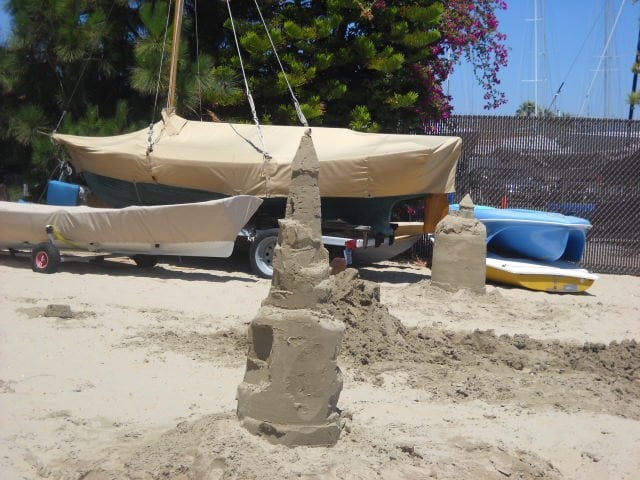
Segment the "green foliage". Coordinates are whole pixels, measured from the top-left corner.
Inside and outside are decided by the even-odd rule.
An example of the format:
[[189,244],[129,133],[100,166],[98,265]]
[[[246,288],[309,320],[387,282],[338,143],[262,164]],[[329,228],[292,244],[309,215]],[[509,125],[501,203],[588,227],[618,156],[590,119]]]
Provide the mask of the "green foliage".
[[[0,93],[3,107],[0,111],[0,135],[3,151],[0,157],[0,170],[22,174],[34,184],[42,184],[57,163],[54,147],[48,135],[57,125],[65,111],[67,120],[61,128],[76,126],[78,132],[87,133],[80,123],[88,104],[99,106],[101,114],[108,118],[118,117],[118,100],[132,96],[126,78],[132,65],[131,39],[135,37],[138,27],[136,10],[129,2],[108,0],[9,0],[6,5],[13,18],[13,33],[6,45],[0,47]],[[117,126],[129,126],[130,118]],[[68,120],[76,118],[77,126]]]
[[44,112],[37,106],[28,104],[16,111],[13,118],[9,123],[8,134],[22,145],[28,145],[35,139],[38,132],[46,130],[46,120]]
[[357,104],[351,112],[350,117],[349,127],[354,130],[358,131],[374,133],[380,131],[380,125],[372,120],[371,114],[366,106]]
[[524,101],[519,107],[516,111],[516,116],[521,117],[543,117],[547,118],[556,116],[554,112],[550,109],[539,106],[538,105],[536,110],[536,104],[532,101]]
[[393,109],[409,108],[416,105],[418,101],[419,97],[418,93],[414,91],[409,92],[404,94],[395,93],[390,97],[386,99],[386,103]]
[[121,100],[117,102],[115,112],[112,117],[108,117],[100,115],[100,108],[96,105],[87,105],[83,116],[75,120],[70,116],[66,116],[61,129],[70,134],[89,136],[107,136],[126,132],[127,128],[127,119],[129,111],[127,101]]
[[368,68],[385,73],[392,73],[402,68],[404,64],[405,58],[402,53],[395,53],[393,48],[387,47],[374,58],[371,59],[368,63]]

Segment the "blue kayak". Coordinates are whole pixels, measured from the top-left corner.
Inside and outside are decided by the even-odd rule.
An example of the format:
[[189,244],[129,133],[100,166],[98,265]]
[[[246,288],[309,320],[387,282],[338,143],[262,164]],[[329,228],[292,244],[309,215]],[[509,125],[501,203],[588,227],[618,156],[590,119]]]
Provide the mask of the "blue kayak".
[[[583,218],[556,213],[524,209],[502,209],[485,206],[476,206],[474,212],[477,219],[485,225],[487,232],[487,250],[503,255],[528,258],[543,261],[554,261],[561,260],[575,262],[579,262],[582,258],[585,249],[587,232],[592,226],[590,222]],[[459,204],[450,205],[450,211],[459,211]]]

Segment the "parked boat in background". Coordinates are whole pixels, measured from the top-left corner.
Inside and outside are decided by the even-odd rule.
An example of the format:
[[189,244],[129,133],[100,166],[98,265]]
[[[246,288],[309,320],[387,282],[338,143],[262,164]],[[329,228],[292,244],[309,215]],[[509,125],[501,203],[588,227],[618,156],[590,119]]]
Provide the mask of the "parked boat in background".
[[67,206],[10,202],[0,202],[0,248],[16,251],[31,250],[34,270],[50,273],[50,268],[54,269],[60,257],[59,250],[91,252],[132,256],[142,255],[140,263],[148,263],[142,259],[157,255],[227,257],[232,253],[237,235],[262,202],[259,198],[251,196],[236,196],[225,199],[198,203],[143,207],[133,206],[121,209],[96,208],[85,206]]
[[[585,250],[587,234],[592,225],[589,221],[583,218],[556,213],[524,209],[502,209],[485,206],[475,206],[475,217],[486,226],[487,232],[487,250],[508,257],[518,257],[541,261],[555,262],[559,260],[573,262],[580,262]],[[450,206],[450,210],[455,211],[460,207],[455,204]]]
[[558,293],[577,293],[584,292],[593,285],[598,276],[573,263],[561,261],[551,262],[543,262],[520,258],[505,258],[488,251],[487,256],[487,279],[496,282],[526,288],[531,290]]

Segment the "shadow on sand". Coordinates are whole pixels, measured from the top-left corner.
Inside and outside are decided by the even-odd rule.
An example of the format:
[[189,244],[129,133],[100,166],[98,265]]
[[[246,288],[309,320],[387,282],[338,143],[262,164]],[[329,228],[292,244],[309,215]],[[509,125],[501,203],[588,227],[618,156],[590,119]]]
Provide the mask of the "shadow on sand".
[[[148,268],[137,267],[134,261],[125,256],[110,257],[100,260],[95,258],[90,259],[85,256],[64,255],[58,271],[81,275],[90,274],[117,276],[146,277],[166,279],[176,279],[188,281],[209,281],[218,282],[237,281],[255,283],[259,281],[257,277],[251,274],[248,262],[245,256],[235,254],[228,258],[188,257],[159,257],[158,265]],[[30,253],[19,252],[14,255],[3,250],[0,254],[0,265],[16,268],[31,269]]]
[[408,283],[416,283],[425,280],[431,280],[430,271],[426,268],[418,270],[413,266],[405,265],[399,263],[394,265],[391,269],[389,265],[381,264],[360,265],[358,269],[360,278],[377,283],[389,283],[393,284]]

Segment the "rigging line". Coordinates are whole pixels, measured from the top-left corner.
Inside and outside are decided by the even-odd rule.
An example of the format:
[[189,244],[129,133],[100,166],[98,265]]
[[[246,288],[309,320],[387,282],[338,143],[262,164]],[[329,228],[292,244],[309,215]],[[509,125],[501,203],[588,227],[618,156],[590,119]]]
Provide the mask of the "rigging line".
[[601,55],[593,77],[582,105],[578,115],[581,115],[584,109],[592,89],[594,85],[597,74],[600,69],[604,56],[608,49],[622,12],[623,8],[625,4],[626,0],[622,0],[622,1],[615,20],[606,42],[603,50],[603,54]]
[[168,32],[169,21],[171,13],[172,0],[168,1],[167,15],[165,24],[164,35],[162,44],[162,48],[156,84],[156,90],[155,94],[151,121],[150,125],[153,125],[153,121],[154,119],[157,106],[160,88],[162,72],[164,62],[165,54],[165,50]]
[[294,102],[294,106],[298,115],[300,121],[305,127],[309,128],[309,125],[302,111],[298,101],[294,93],[283,66],[274,43],[271,36],[259,6],[257,0],[254,0],[255,5],[266,32],[268,38],[285,80]]
[[578,60],[590,37],[594,30],[599,19],[598,16],[596,16],[589,31],[586,36],[578,52],[574,57],[573,61],[570,66],[565,76],[555,94],[549,107],[550,110],[552,107],[563,86],[566,82],[570,74]]
[[[80,74],[73,89],[71,94],[59,119],[53,132],[56,133],[61,124],[63,119],[66,114],[70,104],[77,90],[89,64],[90,56],[85,59],[85,60]],[[117,0],[113,0],[105,21],[105,23],[109,20],[115,6]]]
[[271,158],[271,156],[266,148],[261,126],[258,119],[253,98],[251,94],[247,78],[245,72],[244,66],[241,54],[240,47],[230,6],[230,0],[226,0],[234,38],[240,63],[242,73],[246,89],[246,92],[253,118],[253,119],[258,131],[259,140],[260,140],[264,158],[267,160]]
[[167,39],[169,22],[172,0],[169,0],[168,5],[162,47],[158,72],[154,102],[151,114],[151,120],[149,125],[147,143],[147,157],[153,150],[153,133],[154,119],[157,107],[160,88],[161,78],[165,54],[166,41]]

